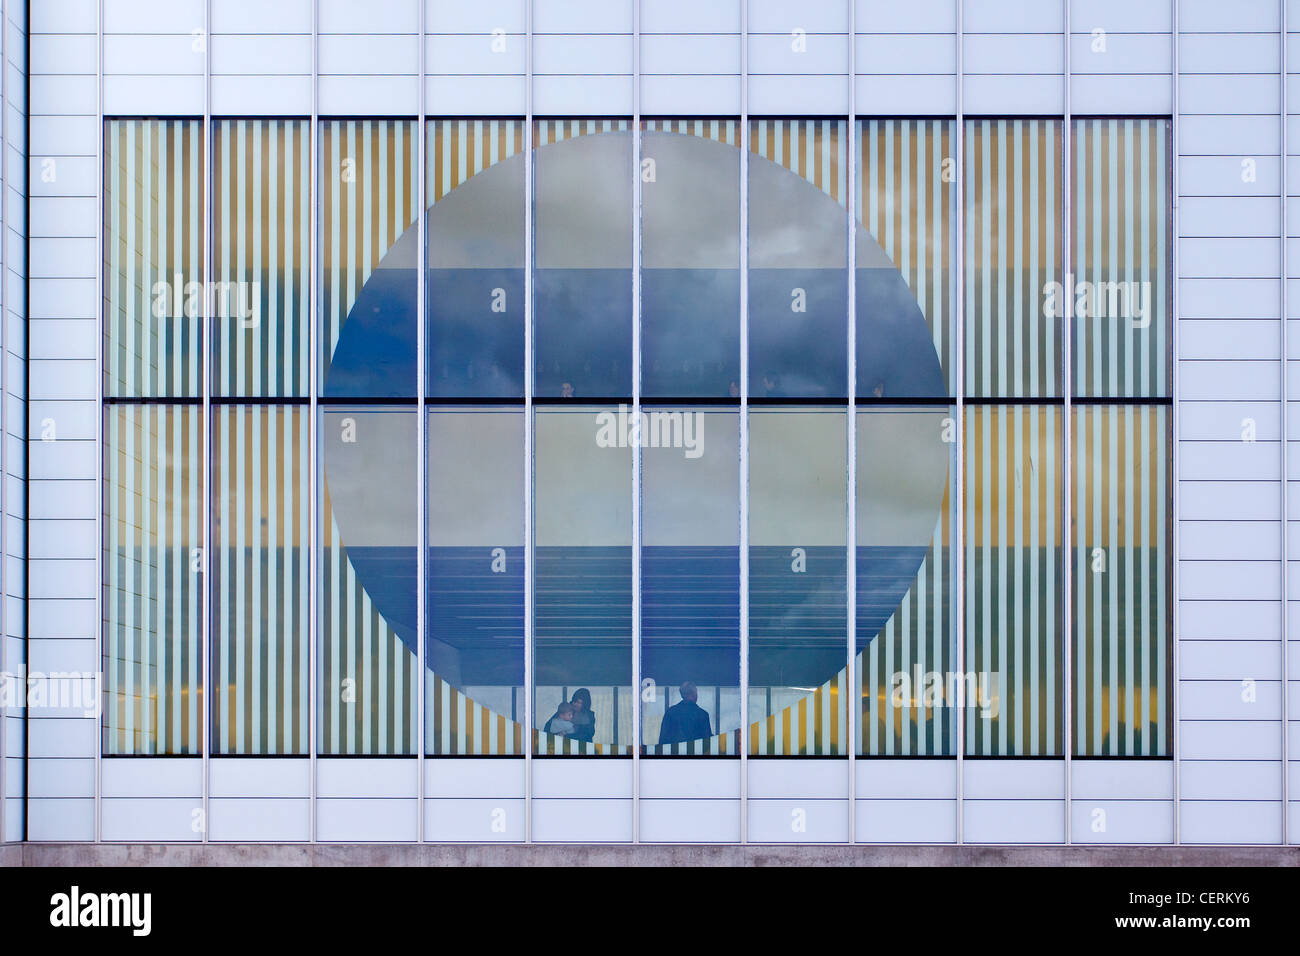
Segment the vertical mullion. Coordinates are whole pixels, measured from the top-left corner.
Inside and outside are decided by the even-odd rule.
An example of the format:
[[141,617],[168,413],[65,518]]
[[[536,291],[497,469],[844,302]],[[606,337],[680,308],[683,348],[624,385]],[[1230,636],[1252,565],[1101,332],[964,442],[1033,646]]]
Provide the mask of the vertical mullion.
[[740,843],[748,844],[749,665],[749,430],[748,379],[749,371],[748,320],[749,306],[748,287],[749,245],[748,224],[750,123],[748,111],[748,0],[740,0],[740,181],[739,226],[741,250],[739,285],[740,323],[739,442],[739,628],[740,650],[740,712],[741,738],[739,747],[740,771]]
[[317,287],[320,282],[320,243],[317,235],[320,169],[318,94],[318,0],[312,0],[312,41],[311,112],[309,134],[309,225],[307,233],[308,272],[306,345],[308,360],[308,421],[302,433],[308,442],[308,516],[306,532],[308,555],[308,602],[307,690],[309,785],[309,818],[308,841],[314,844],[317,839],[317,771],[318,725],[317,701],[318,691],[317,656],[319,633],[320,532],[318,426],[318,382],[320,355],[315,340],[320,319]]
[[534,273],[534,213],[533,206],[534,146],[532,37],[533,25],[533,0],[524,0],[525,16],[525,47],[524,190],[524,336],[524,539],[525,561],[524,600],[524,695],[523,736],[525,767],[525,843],[532,843],[533,800],[534,676],[534,589],[535,547],[533,520],[534,467],[534,310],[533,295]]
[[201,487],[207,494],[199,494],[198,504],[202,511],[201,572],[200,642],[202,707],[199,729],[202,747],[202,843],[209,842],[209,810],[212,700],[210,639],[211,633],[211,508],[205,500],[212,492],[211,483],[207,478],[211,468],[211,407],[212,335],[209,303],[212,284],[212,129],[211,0],[206,0],[204,12],[204,114],[201,144],[203,158],[200,200],[203,206],[202,261],[203,279],[200,301],[202,332],[199,361],[202,373],[202,442],[199,468]]
[[845,236],[847,277],[846,436],[847,491],[846,506],[846,657],[845,703],[848,708],[846,732],[848,813],[847,823],[847,843],[856,843],[855,813],[856,803],[856,755],[858,747],[858,725],[861,715],[861,696],[855,668],[856,624],[856,525],[857,454],[856,427],[858,413],[856,403],[856,169],[854,144],[856,140],[855,57],[856,1],[848,0],[847,127],[847,175]]
[[419,19],[419,76],[418,109],[414,132],[416,139],[416,210],[418,229],[416,320],[417,368],[417,566],[416,625],[417,647],[417,679],[414,689],[417,715],[414,738],[417,764],[417,840],[423,844],[425,837],[424,797],[426,786],[425,775],[426,601],[426,481],[427,477],[426,362],[426,247],[427,239],[426,186],[427,138],[425,127],[426,61],[425,24],[427,4],[421,1]]
[[632,545],[631,564],[632,586],[632,799],[632,843],[640,843],[640,795],[641,705],[641,477],[643,437],[639,426],[641,411],[641,308],[640,297],[642,184],[639,169],[641,159],[640,74],[640,26],[641,0],[633,0],[632,99],[632,130],[633,142],[631,170],[632,182],[632,413],[639,441],[632,442]]
[[[965,167],[964,66],[964,0],[956,0],[956,111],[954,128],[955,154],[954,165],[958,179],[954,224],[955,250],[953,276],[949,279],[955,286],[952,362],[956,408],[956,451],[953,574],[955,598],[954,625],[956,633],[955,652],[955,668],[960,680],[964,682],[965,666],[965,468],[965,411],[964,402],[966,357],[965,272],[966,240],[965,231],[966,171]],[[959,711],[955,714],[956,844],[964,844],[964,786],[965,716]]]
[[[1073,640],[1072,551],[1073,525],[1070,514],[1072,489],[1073,433],[1072,409],[1073,383],[1072,353],[1073,345],[1073,309],[1064,309],[1060,337],[1061,344],[1062,439],[1061,500],[1064,513],[1061,523],[1062,540],[1058,544],[1062,558],[1062,630],[1063,652],[1060,659],[1063,671],[1062,694],[1064,777],[1064,843],[1072,844],[1072,777],[1073,723],[1071,716],[1073,693]],[[1060,232],[1064,262],[1063,273],[1067,288],[1064,295],[1069,300],[1074,260],[1071,238],[1074,193],[1072,145],[1070,30],[1072,8],[1071,0],[1063,0],[1063,101],[1062,188],[1063,196]]]

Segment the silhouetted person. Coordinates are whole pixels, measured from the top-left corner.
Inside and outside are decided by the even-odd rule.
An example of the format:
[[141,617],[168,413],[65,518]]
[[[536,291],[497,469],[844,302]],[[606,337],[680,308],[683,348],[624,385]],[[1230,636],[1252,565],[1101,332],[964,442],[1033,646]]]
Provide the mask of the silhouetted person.
[[595,717],[591,707],[591,696],[589,690],[585,688],[580,688],[573,693],[570,703],[573,711],[572,720],[574,729],[570,737],[575,740],[589,742],[593,741],[595,729]]
[[712,735],[710,718],[706,711],[697,704],[698,690],[694,682],[686,681],[680,687],[682,700],[668,709],[662,720],[659,741],[660,745],[686,742],[706,738]]

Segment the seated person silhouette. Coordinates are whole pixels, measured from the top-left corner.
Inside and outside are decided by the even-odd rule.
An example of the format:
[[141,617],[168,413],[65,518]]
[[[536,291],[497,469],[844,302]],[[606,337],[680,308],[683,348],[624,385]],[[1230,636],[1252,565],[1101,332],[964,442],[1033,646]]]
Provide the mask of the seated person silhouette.
[[710,718],[707,712],[697,704],[698,690],[694,682],[686,681],[680,687],[682,700],[669,708],[664,715],[661,725],[659,741],[660,745],[686,742],[706,738],[712,735]]

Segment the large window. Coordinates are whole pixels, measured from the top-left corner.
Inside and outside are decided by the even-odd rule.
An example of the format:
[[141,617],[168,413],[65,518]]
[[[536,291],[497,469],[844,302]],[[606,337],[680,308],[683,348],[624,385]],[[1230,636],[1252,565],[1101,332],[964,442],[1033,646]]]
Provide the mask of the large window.
[[108,754],[307,755],[344,755],[693,757],[699,769],[735,757],[955,757],[1041,757],[1085,756],[1161,758],[1172,753],[1170,122],[1153,119],[1058,119],[734,118],[505,118],[214,119],[173,119],[107,119],[104,134],[104,752]]

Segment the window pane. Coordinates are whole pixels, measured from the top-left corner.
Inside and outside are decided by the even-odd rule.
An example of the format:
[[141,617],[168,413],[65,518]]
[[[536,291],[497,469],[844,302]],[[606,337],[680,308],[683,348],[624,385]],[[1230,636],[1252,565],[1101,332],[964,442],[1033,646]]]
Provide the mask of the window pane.
[[535,122],[535,249],[534,298],[536,394],[542,397],[618,397],[631,395],[632,231],[632,137],[628,120],[542,120]]
[[955,467],[955,413],[950,406],[902,408],[877,407],[857,413],[856,590],[856,626],[860,696],[858,752],[865,755],[949,755],[955,752],[956,713],[948,679],[955,667],[955,624],[951,598],[953,579],[951,475]]
[[320,124],[321,148],[321,257],[322,347],[321,394],[326,397],[359,398],[414,397],[416,387],[416,264],[418,249],[416,167],[417,151],[415,123],[403,120],[323,120]]
[[860,179],[857,194],[856,309],[857,394],[860,399],[913,397],[930,399],[955,394],[953,355],[955,347],[953,321],[955,290],[952,271],[955,237],[955,185],[944,178],[944,165],[952,154],[952,120],[860,120],[857,125],[858,170]]
[[107,120],[104,131],[104,389],[107,396],[192,397],[202,394],[203,238],[204,187],[203,124],[197,120]]
[[1061,279],[1062,151],[1061,122],[1051,120],[971,120],[966,123],[965,170],[966,394],[977,397],[1046,397],[1060,395],[1061,325],[1043,291]]
[[[642,426],[642,630],[641,634],[642,722],[644,752],[658,754],[738,754],[740,740],[739,653],[739,417],[736,411],[707,411],[689,408],[645,408]],[[644,680],[653,680],[653,697],[647,701]]]
[[431,203],[428,215],[427,276],[428,343],[427,394],[433,397],[521,397],[524,393],[524,123],[520,120],[438,120],[428,122],[427,195]]
[[1083,756],[1166,756],[1172,752],[1172,723],[1170,621],[1172,599],[1168,517],[1171,509],[1169,446],[1169,408],[1162,406],[1074,407],[1072,515],[1075,547],[1073,583],[1074,665],[1074,753]]
[[843,756],[847,752],[846,695],[847,630],[846,595],[847,434],[844,410],[764,410],[750,414],[750,526],[749,747],[750,754]]
[[310,123],[305,120],[222,120],[213,123],[214,154],[213,265],[213,394],[221,396],[305,396],[309,391],[307,339],[310,274]]
[[416,646],[417,564],[416,417],[413,410],[331,410],[321,414],[321,454],[324,470],[321,499],[319,747],[321,753],[378,755],[414,753],[415,694],[419,693]]
[[1170,248],[1170,122],[1161,119],[1075,120],[1073,176],[1073,289],[1060,300],[1060,311],[1073,315],[1074,394],[1100,397],[1169,396]]
[[524,620],[524,416],[521,410],[438,409],[428,416],[428,518],[425,752],[432,754],[523,754],[524,687],[523,660]]
[[[630,754],[632,742],[631,638],[631,449],[627,442],[626,409],[586,406],[570,409],[538,408],[535,417],[535,713],[534,748],[537,753]],[[552,718],[559,718],[559,704],[577,699],[583,704],[572,720],[574,728],[561,734]]]
[[739,332],[739,128],[736,120],[650,120],[643,123],[642,164],[653,163],[653,178],[642,172],[642,390],[645,397],[739,396]]
[[300,409],[220,405],[213,408],[212,609],[213,752],[223,754],[304,754],[308,752],[308,523],[309,439],[306,413]]
[[751,397],[843,397],[847,388],[847,201],[846,122],[835,120],[763,120],[751,120],[749,168],[749,391]]
[[1062,622],[1061,510],[1062,434],[1060,407],[1020,405],[966,407],[965,537],[966,691],[964,715],[967,754],[977,756],[1041,756],[1062,754],[1061,686]]
[[196,406],[116,405],[105,408],[104,495],[104,690],[103,747],[106,754],[199,754],[202,749],[201,621],[204,613],[202,504],[204,497],[201,412]]

